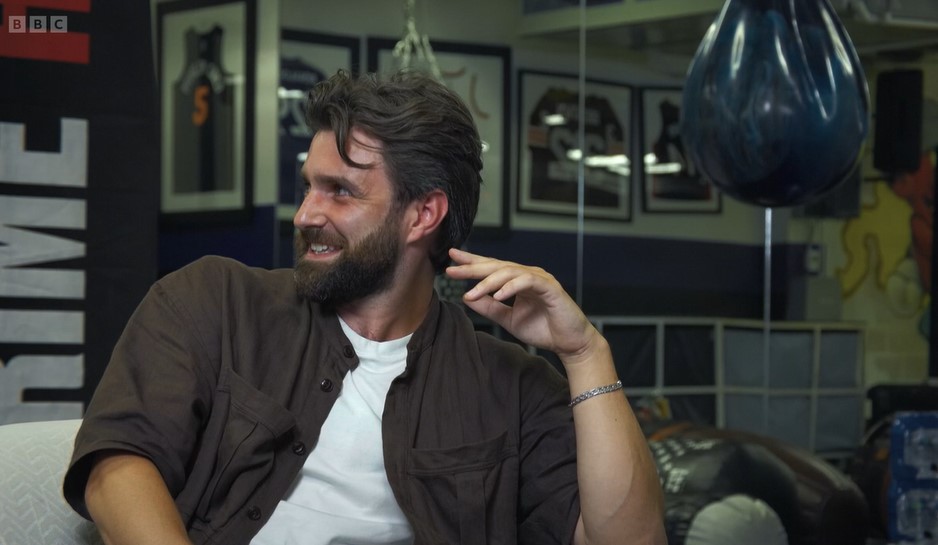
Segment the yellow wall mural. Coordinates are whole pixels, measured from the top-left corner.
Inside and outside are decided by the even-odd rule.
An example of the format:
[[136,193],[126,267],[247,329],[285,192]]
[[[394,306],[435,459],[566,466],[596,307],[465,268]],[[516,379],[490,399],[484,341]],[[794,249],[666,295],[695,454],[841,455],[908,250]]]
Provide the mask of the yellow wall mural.
[[868,274],[875,272],[876,286],[887,295],[896,313],[905,316],[922,310],[930,293],[934,164],[933,153],[924,154],[918,171],[897,176],[890,183],[880,182],[875,185],[873,202],[863,206],[859,217],[844,223],[842,241],[846,264],[837,271],[843,295],[846,300],[854,295]]
[[[854,294],[874,266],[877,270],[876,280],[879,287],[884,290],[888,279],[908,253],[911,241],[911,234],[908,227],[908,219],[911,214],[909,205],[891,190],[887,183],[876,183],[873,202],[862,207],[860,215],[844,224],[842,234],[842,243],[847,262],[838,272],[844,298],[848,298]],[[871,253],[874,249],[879,256],[878,262],[874,262]]]
[[876,182],[858,217],[845,222],[840,232],[840,241],[843,253],[843,265],[836,270],[844,301],[843,318],[849,321],[860,321],[866,325],[866,384],[888,382],[918,382],[925,373],[928,347],[932,233],[932,215],[936,156],[930,152],[924,154],[918,171],[897,176],[887,182]]

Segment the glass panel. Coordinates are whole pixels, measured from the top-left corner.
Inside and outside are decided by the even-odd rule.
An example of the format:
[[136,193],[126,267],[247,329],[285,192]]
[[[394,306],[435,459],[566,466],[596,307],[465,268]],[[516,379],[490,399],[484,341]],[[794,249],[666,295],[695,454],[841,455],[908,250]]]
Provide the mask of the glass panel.
[[763,333],[759,330],[735,328],[726,328],[724,332],[724,384],[728,386],[738,386],[759,387],[763,386]]
[[813,355],[813,331],[772,331],[770,339],[770,388],[810,388],[812,383]]
[[712,426],[716,425],[716,408],[715,395],[670,395],[666,396],[671,410],[672,416],[675,420],[685,420],[694,422],[700,424]]
[[664,386],[682,386],[711,385],[715,384],[713,327],[707,326],[666,326],[664,342]]
[[645,387],[653,387],[656,383],[655,356],[655,326],[636,326],[606,325],[603,329],[604,335],[610,345],[618,374],[626,388]]
[[815,451],[851,450],[861,443],[862,437],[863,398],[859,396],[823,396],[818,398],[815,446]]
[[858,370],[860,342],[858,332],[822,332],[820,339],[820,354],[819,387],[856,387],[859,376]]
[[810,448],[810,398],[806,396],[772,396],[769,400],[768,434],[783,441],[805,448]]
[[762,396],[747,394],[727,394],[725,398],[725,428],[746,431],[757,433],[763,433],[763,419],[764,409]]

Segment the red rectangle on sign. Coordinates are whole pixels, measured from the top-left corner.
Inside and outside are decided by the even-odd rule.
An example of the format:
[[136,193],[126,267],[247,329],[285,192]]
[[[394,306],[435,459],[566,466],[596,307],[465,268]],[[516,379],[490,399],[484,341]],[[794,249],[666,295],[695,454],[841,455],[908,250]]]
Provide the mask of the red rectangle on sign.
[[[0,57],[17,58],[81,64],[88,64],[90,60],[90,37],[87,33],[69,32],[29,32],[27,10],[31,8],[55,10],[63,10],[62,16],[54,16],[60,21],[68,12],[87,13],[91,11],[90,0],[0,0],[2,11],[6,20],[0,30]],[[27,26],[21,30],[20,25]]]

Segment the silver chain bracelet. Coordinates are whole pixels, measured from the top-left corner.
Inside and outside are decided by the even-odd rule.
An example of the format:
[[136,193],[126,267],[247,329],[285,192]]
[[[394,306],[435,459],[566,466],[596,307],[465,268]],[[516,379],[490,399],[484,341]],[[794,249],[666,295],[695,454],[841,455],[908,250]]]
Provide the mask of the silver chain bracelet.
[[616,383],[594,388],[580,394],[571,400],[568,406],[573,407],[585,400],[595,396],[612,392],[622,389],[623,385],[620,379]]

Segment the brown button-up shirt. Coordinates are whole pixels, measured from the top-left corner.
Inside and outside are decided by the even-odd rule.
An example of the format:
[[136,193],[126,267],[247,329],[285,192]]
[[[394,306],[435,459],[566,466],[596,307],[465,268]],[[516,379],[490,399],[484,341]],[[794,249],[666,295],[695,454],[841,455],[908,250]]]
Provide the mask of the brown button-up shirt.
[[[157,282],[129,321],[85,416],[63,487],[67,500],[87,518],[83,495],[93,452],[118,448],[148,457],[159,468],[195,544],[247,544],[267,520],[300,471],[342,386],[343,376],[359,363],[333,312],[297,296],[290,270],[251,269],[226,258],[205,258]],[[574,434],[567,383],[551,365],[516,346],[477,332],[461,308],[434,298],[427,317],[409,341],[406,371],[393,381],[386,399],[382,425],[385,464],[392,491],[414,530],[416,544],[570,544],[579,512]]]

